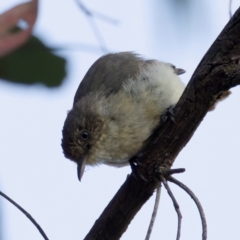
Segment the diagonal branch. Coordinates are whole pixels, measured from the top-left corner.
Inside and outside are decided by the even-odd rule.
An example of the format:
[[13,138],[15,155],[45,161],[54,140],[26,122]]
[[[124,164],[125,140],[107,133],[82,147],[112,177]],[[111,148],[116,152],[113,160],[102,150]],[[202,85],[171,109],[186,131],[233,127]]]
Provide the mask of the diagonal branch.
[[202,59],[185,90],[174,111],[176,123],[169,120],[159,126],[155,133],[151,142],[146,151],[138,160],[141,164],[138,165],[138,172],[145,178],[150,180],[147,182],[141,179],[137,179],[130,175],[110,202],[85,238],[88,240],[98,239],[111,240],[119,239],[126,229],[135,215],[143,205],[152,195],[158,183],[156,180],[160,169],[170,169],[177,155],[188,142],[212,105],[221,94],[233,87],[240,84],[240,67],[239,63],[240,53],[240,8],[234,15]]

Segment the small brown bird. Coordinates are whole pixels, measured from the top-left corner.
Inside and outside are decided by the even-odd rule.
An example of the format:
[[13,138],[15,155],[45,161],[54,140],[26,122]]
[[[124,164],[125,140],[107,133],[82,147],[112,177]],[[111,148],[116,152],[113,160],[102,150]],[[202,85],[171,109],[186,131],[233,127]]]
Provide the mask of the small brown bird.
[[175,105],[184,91],[185,87],[177,75],[184,73],[184,70],[175,68],[173,65],[155,60],[146,60],[138,55],[131,52],[119,52],[121,53],[108,54],[98,59],[89,69],[79,86],[75,95],[73,105],[66,118],[62,132],[63,136],[62,141],[62,146],[65,157],[77,163],[78,169],[78,178],[81,180],[86,165],[92,165],[105,164],[118,167],[128,165],[129,159],[140,152],[144,147],[148,139],[161,120],[161,115],[165,114],[169,107]]

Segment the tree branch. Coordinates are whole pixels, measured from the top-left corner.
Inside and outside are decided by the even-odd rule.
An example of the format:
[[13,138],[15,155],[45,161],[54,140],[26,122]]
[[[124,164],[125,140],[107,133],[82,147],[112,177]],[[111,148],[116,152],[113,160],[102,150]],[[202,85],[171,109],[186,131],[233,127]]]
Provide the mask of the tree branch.
[[[202,59],[174,110],[176,124],[169,119],[164,123],[161,124],[154,134],[151,142],[145,152],[136,160],[139,161],[138,169],[139,173],[144,178],[140,179],[134,178],[133,174],[130,175],[110,202],[85,238],[86,240],[93,239],[115,240],[120,238],[135,215],[150,197],[157,186],[157,181],[160,170],[166,170],[170,168],[178,154],[188,142],[203,119],[210,108],[221,94],[233,87],[240,84],[240,67],[239,63],[240,53],[240,8],[234,15]],[[149,179],[146,183],[143,179]]]

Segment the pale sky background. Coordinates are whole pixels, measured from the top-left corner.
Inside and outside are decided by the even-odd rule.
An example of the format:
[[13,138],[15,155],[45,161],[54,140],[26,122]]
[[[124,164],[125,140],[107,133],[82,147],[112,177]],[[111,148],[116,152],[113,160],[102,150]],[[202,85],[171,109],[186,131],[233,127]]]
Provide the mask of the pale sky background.
[[[90,168],[86,171],[81,183],[77,180],[76,165],[64,158],[60,144],[61,140],[61,132],[67,112],[71,107],[75,92],[83,76],[94,61],[103,54],[85,16],[72,0],[41,0],[39,8],[39,15],[34,32],[50,46],[72,46],[76,44],[88,44],[94,48],[79,48],[57,52],[67,59],[67,76],[62,87],[51,89],[41,86],[26,86],[0,81],[0,107],[1,111],[0,124],[0,189],[11,197],[29,212],[43,228],[50,240],[76,240],[83,239],[103,210],[130,173],[130,167],[118,169],[105,166]],[[95,19],[109,50],[114,52],[130,50],[135,51],[149,58],[154,58],[175,64],[188,72],[180,77],[187,84],[196,66],[229,19],[228,0],[187,0],[148,0],[120,0],[89,0],[84,2],[88,8],[118,20],[119,25],[114,25]],[[229,98],[220,104],[215,111],[208,114],[190,141],[175,161],[174,168],[183,167],[188,171],[176,177],[192,189],[201,201],[207,218],[208,228],[208,239],[240,239],[239,228],[240,201],[239,184],[240,179],[239,172],[239,129],[240,115],[239,110],[240,88],[236,87]],[[38,231],[26,217],[4,199],[0,198],[0,204],[2,208],[2,240],[38,240],[42,239]],[[183,218],[181,239],[201,239],[201,223],[197,209],[189,196],[171,184],[172,188],[180,206]],[[177,217],[171,201],[163,188],[160,202],[160,206],[151,239],[156,240],[160,239],[171,240],[176,238]],[[146,234],[154,202],[153,196],[138,213],[123,236],[122,240],[144,239]],[[22,1],[0,0],[0,13]],[[239,6],[240,0],[233,0],[233,11]]]

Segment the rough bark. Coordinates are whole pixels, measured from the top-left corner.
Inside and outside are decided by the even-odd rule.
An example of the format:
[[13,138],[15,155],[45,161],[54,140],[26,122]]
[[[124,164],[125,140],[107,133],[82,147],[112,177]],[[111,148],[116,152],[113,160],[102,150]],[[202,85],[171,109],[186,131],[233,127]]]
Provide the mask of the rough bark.
[[152,141],[144,154],[138,160],[141,164],[138,165],[138,172],[149,181],[145,181],[135,177],[131,174],[110,202],[85,238],[87,240],[112,240],[119,239],[126,230],[131,221],[135,215],[154,192],[157,184],[157,169],[169,169],[182,149],[188,142],[210,108],[221,94],[233,87],[240,84],[240,66],[239,62],[240,54],[240,7],[207,52],[199,64],[187,86],[180,100],[174,110],[176,124],[170,119],[161,124],[155,133]]

